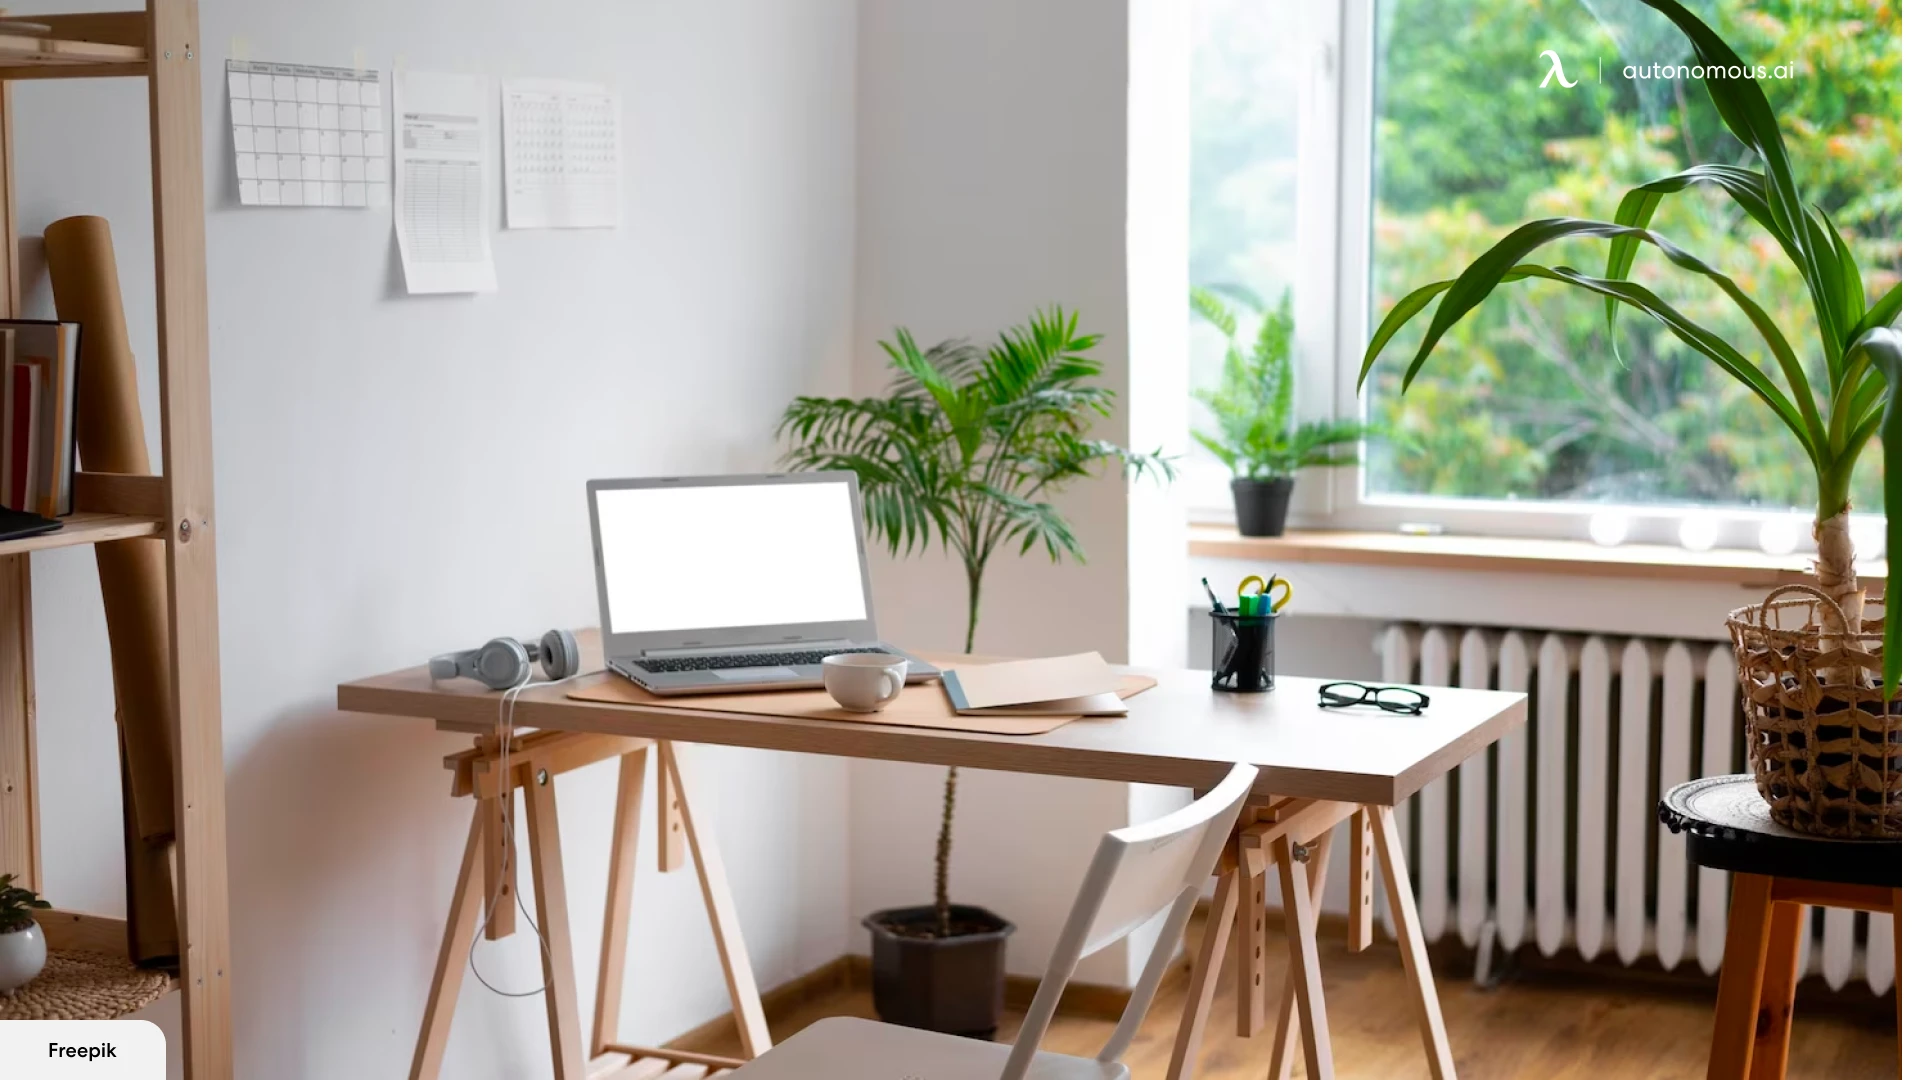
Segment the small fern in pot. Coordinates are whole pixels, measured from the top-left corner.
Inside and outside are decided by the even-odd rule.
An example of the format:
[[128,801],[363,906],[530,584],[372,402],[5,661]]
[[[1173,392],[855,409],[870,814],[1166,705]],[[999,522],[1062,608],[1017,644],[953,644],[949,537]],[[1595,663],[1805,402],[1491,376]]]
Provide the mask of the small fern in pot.
[[[1195,391],[1194,397],[1214,415],[1215,431],[1193,430],[1192,437],[1233,472],[1232,488],[1238,531],[1245,536],[1282,536],[1296,473],[1308,467],[1353,465],[1358,462],[1358,444],[1372,432],[1358,420],[1294,421],[1293,323],[1292,292],[1283,293],[1278,303],[1267,309],[1243,289],[1224,287],[1191,289],[1191,308],[1195,314],[1225,337],[1227,344],[1218,386]],[[1241,342],[1239,321],[1229,297],[1254,311],[1259,320],[1251,345]]]

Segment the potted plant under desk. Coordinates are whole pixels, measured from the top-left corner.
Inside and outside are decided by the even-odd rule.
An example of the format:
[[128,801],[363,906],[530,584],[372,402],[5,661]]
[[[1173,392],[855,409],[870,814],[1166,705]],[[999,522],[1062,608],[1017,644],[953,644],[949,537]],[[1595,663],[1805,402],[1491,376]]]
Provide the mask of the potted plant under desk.
[[[1717,114],[1760,167],[1705,163],[1627,191],[1611,222],[1555,217],[1521,225],[1450,280],[1425,285],[1402,299],[1384,316],[1365,353],[1361,383],[1395,333],[1437,298],[1438,307],[1402,378],[1410,386],[1444,334],[1502,284],[1525,279],[1558,282],[1603,296],[1610,330],[1621,302],[1655,320],[1682,342],[1757,394],[1808,455],[1815,494],[1816,587],[1795,584],[1731,613],[1751,766],[1774,821],[1792,829],[1829,837],[1889,839],[1901,836],[1900,519],[1900,332],[1890,329],[1903,310],[1898,281],[1870,304],[1860,272],[1839,227],[1799,189],[1773,107],[1741,58],[1700,19],[1674,0],[1641,0],[1667,17],[1690,42]],[[1800,274],[1819,328],[1818,378],[1813,378],[1772,316],[1788,298],[1747,296],[1738,282],[1649,228],[1662,199],[1699,185],[1718,189],[1778,245]],[[1856,573],[1850,526],[1852,475],[1860,456],[1876,434],[1883,444],[1889,572],[1884,600],[1870,602]],[[1731,343],[1683,314],[1630,275],[1641,245],[1650,245],[1675,269],[1707,279],[1742,312],[1755,334]],[[1605,269],[1597,275],[1531,257],[1538,248],[1569,237],[1607,239]],[[1749,358],[1766,350],[1766,368]]]
[[[1088,354],[1101,337],[1077,332],[1077,316],[1055,307],[1004,333],[984,351],[964,341],[947,341],[923,351],[906,329],[898,329],[894,343],[880,342],[896,372],[887,397],[795,399],[782,418],[779,434],[790,443],[784,462],[797,470],[849,470],[859,476],[867,531],[893,555],[920,551],[933,544],[960,557],[968,579],[966,650],[973,652],[985,566],[1002,543],[1018,543],[1021,554],[1039,546],[1052,561],[1085,559],[1071,525],[1047,499],[1069,482],[1113,461],[1138,474],[1171,477],[1171,464],[1157,453],[1139,454],[1090,436],[1094,421],[1109,414],[1115,393],[1094,383],[1103,365]],[[951,903],[948,890],[958,769],[946,773],[932,905],[877,911],[863,920],[872,937],[873,998],[878,1016],[889,1023],[991,1038],[1003,1008],[1006,941],[1015,926],[985,908]]]
[[[1231,486],[1238,532],[1249,537],[1282,536],[1297,472],[1307,467],[1357,464],[1356,444],[1372,432],[1357,420],[1293,421],[1294,371],[1291,350],[1294,322],[1290,291],[1272,309],[1263,309],[1244,289],[1195,287],[1191,291],[1191,309],[1227,339],[1220,383],[1214,388],[1195,391],[1195,397],[1213,414],[1215,432],[1193,431],[1191,436],[1233,472]],[[1228,297],[1254,310],[1260,324],[1250,349],[1239,338],[1239,322]]]

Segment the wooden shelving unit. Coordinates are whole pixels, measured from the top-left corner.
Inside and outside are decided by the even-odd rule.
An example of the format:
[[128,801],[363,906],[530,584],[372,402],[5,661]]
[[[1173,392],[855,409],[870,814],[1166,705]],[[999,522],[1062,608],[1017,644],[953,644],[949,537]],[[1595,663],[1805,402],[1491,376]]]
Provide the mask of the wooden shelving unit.
[[[15,872],[36,889],[41,883],[39,809],[35,789],[35,733],[29,560],[32,552],[73,545],[128,542],[164,544],[169,587],[167,617],[172,642],[170,711],[174,735],[176,832],[173,859],[182,957],[174,985],[181,994],[185,1069],[190,1080],[232,1080],[224,767],[222,754],[212,491],[201,113],[201,50],[195,0],[149,0],[144,11],[7,18],[51,26],[51,35],[0,34],[0,314],[18,313],[21,289],[13,183],[12,80],[42,78],[136,77],[148,80],[162,451],[161,475],[152,477],[82,474],[75,493],[79,509],[57,533],[0,544],[0,872]],[[51,947],[76,951],[126,951],[123,921],[61,912],[43,921]]]

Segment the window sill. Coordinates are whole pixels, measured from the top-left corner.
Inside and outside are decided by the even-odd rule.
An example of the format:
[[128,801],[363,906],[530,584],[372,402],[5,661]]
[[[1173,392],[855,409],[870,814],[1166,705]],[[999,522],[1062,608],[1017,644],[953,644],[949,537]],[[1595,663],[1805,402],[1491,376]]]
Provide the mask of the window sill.
[[[1674,546],[1635,544],[1606,547],[1584,541],[1451,535],[1425,536],[1355,531],[1297,531],[1278,538],[1243,538],[1231,527],[1197,524],[1189,528],[1189,556],[1262,561],[1269,563],[1310,563],[1514,573],[1724,584],[1750,588],[1771,588],[1790,583],[1812,583],[1810,553],[1777,557],[1750,550],[1726,549],[1695,553]],[[1858,569],[1864,585],[1876,594],[1885,583],[1886,562],[1860,562]]]

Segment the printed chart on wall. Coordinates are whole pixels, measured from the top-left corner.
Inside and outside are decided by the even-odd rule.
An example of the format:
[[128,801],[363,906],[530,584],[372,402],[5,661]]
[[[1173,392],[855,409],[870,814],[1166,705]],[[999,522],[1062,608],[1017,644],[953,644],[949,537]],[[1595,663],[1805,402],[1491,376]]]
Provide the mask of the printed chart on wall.
[[387,147],[380,76],[378,72],[295,64],[229,60],[227,66],[234,153],[240,200],[245,206],[384,207],[389,203]]
[[409,293],[492,292],[497,286],[488,231],[486,105],[483,80],[478,76],[395,71],[394,102],[396,122],[394,224]]
[[619,222],[621,145],[619,98],[608,86],[550,79],[509,79],[502,82],[502,118],[508,228],[617,227]]

